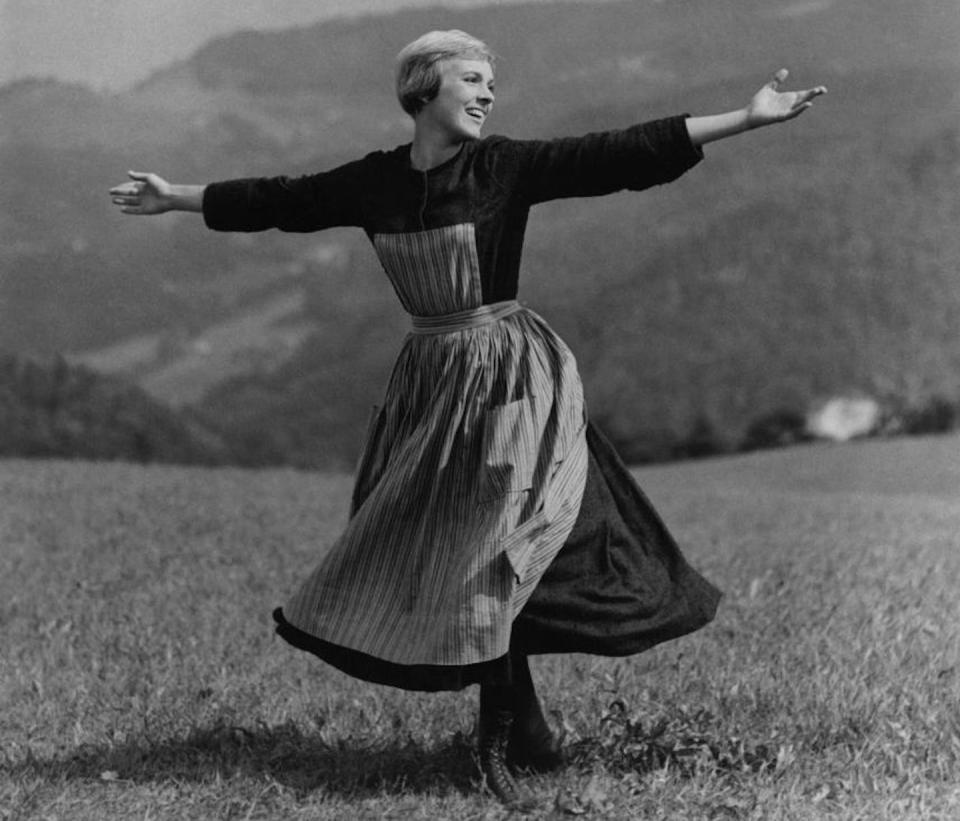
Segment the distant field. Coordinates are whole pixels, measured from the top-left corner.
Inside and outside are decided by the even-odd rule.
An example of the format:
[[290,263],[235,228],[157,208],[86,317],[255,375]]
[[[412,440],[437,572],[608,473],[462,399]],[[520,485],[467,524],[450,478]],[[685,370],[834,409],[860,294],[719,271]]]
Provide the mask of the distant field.
[[210,390],[232,377],[274,368],[290,357],[297,347],[314,329],[314,324],[299,317],[305,297],[300,289],[269,297],[228,319],[212,325],[195,338],[171,339],[168,333],[143,334],[101,349],[71,356],[69,360],[106,374],[136,375],[139,384],[151,395],[175,407],[198,401]]
[[[114,464],[6,461],[0,472],[0,819],[376,819],[496,819],[506,815],[479,787],[470,751],[476,692],[421,696],[356,682],[289,648],[273,636],[269,614],[309,567],[315,546],[334,539],[346,516],[348,477],[286,471],[212,470]],[[716,622],[701,632],[636,657],[621,660],[573,656],[540,658],[534,670],[575,760],[562,775],[529,779],[548,817],[642,819],[957,819],[960,810],[960,441],[956,436],[814,447],[645,469],[636,473],[697,565],[727,592]]]

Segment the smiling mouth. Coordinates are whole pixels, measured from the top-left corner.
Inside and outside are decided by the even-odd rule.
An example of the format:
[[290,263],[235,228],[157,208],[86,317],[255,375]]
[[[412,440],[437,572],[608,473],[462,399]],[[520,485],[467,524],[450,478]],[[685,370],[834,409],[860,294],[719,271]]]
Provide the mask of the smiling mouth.
[[486,116],[486,112],[480,109],[474,108],[466,109],[466,113],[472,118],[479,122],[483,122]]

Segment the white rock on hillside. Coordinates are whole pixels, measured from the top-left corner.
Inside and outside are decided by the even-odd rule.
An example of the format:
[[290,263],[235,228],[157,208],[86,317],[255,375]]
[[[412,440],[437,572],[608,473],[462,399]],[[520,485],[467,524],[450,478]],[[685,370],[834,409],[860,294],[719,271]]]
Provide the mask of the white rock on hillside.
[[836,441],[847,441],[854,438],[871,434],[879,428],[882,414],[880,406],[874,399],[863,397],[835,397],[819,403],[808,412],[806,420],[806,429],[811,436]]

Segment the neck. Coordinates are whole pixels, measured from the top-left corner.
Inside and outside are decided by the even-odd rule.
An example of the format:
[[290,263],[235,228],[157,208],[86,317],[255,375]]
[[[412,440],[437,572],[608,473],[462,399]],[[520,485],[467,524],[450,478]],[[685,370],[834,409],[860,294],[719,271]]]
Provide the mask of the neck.
[[457,154],[462,146],[462,141],[452,141],[445,136],[416,129],[410,151],[410,158],[411,164],[415,169],[423,171],[428,170],[445,162]]

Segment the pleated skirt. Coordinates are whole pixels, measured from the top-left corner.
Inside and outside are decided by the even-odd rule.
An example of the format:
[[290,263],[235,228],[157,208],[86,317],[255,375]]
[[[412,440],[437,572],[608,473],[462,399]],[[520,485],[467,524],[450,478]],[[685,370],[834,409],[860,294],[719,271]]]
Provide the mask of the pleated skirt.
[[713,620],[722,593],[687,563],[673,537],[614,449],[592,422],[587,428],[588,462],[587,482],[574,528],[540,579],[530,598],[512,623],[510,652],[489,661],[463,665],[397,664],[317,638],[288,623],[279,607],[274,613],[277,633],[291,645],[314,655],[353,677],[380,684],[418,691],[458,690],[476,683],[505,684],[512,682],[511,654],[578,653],[626,657],[696,630]]

